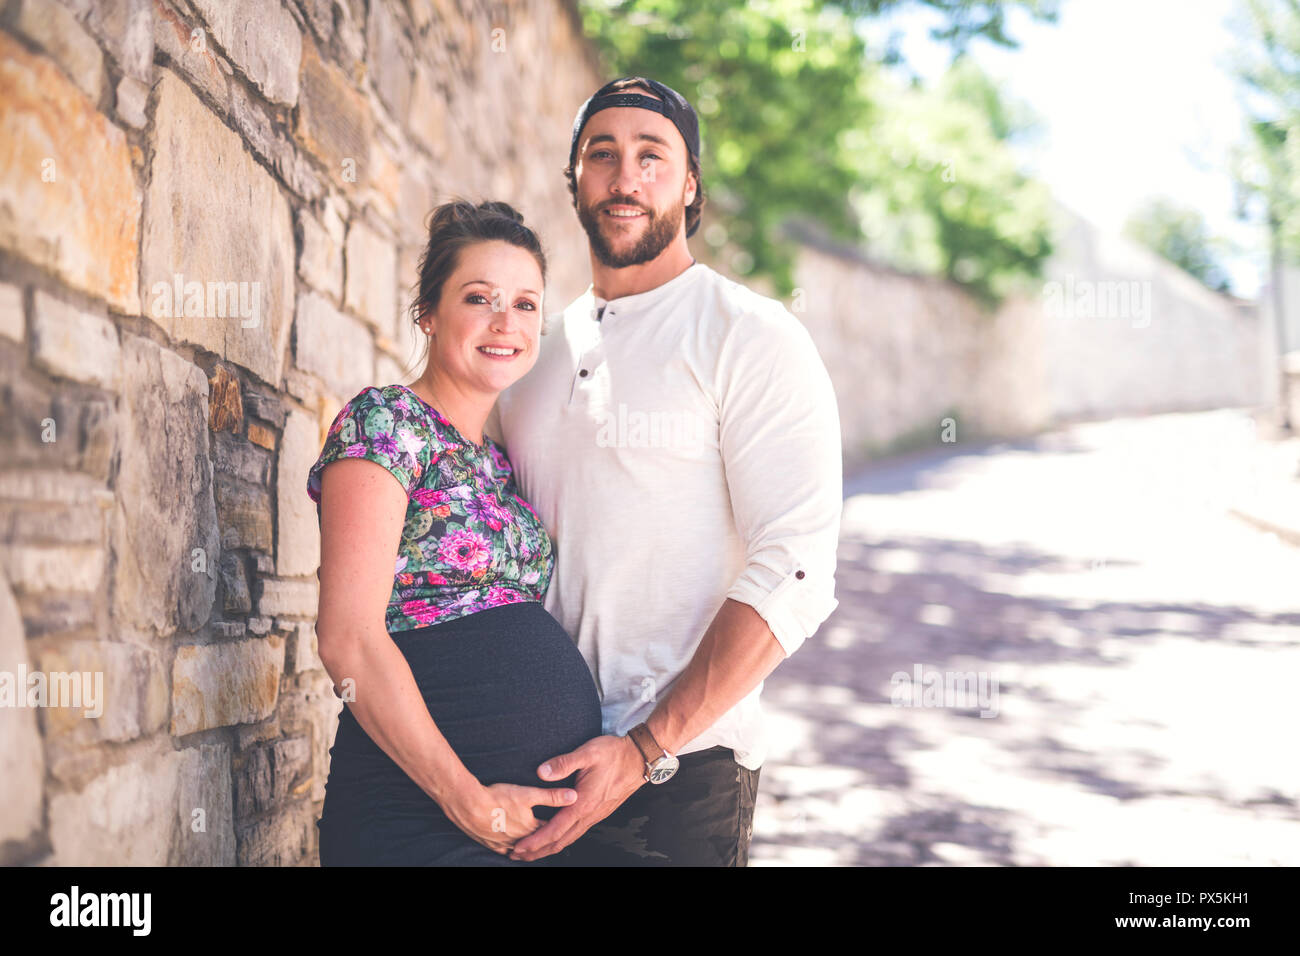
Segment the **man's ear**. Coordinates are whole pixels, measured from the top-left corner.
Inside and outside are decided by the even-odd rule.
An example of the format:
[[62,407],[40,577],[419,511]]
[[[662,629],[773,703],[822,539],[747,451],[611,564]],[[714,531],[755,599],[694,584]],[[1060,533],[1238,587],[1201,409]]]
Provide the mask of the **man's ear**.
[[698,191],[698,181],[693,172],[688,171],[685,184],[684,202],[684,206],[688,207],[693,203]]

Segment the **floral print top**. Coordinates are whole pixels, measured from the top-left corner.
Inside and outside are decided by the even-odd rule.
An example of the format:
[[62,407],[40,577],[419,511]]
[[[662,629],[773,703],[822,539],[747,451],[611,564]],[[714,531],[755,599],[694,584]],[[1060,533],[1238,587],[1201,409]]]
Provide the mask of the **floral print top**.
[[391,473],[408,493],[408,506],[394,570],[394,585],[386,610],[386,628],[391,633],[439,623],[502,604],[543,600],[554,569],[552,542],[539,517],[519,495],[511,465],[499,447],[487,435],[481,448],[463,437],[449,421],[406,386],[367,387],[344,405],[332,424],[321,454],[309,472],[307,490],[320,515],[320,474],[326,465],[344,458],[361,458],[377,463]]

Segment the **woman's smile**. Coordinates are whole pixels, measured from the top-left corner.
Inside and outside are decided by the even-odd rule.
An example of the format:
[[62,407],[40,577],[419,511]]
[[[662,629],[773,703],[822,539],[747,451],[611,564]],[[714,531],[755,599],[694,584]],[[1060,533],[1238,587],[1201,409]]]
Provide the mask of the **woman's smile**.
[[479,346],[476,350],[490,359],[498,361],[510,361],[523,351],[517,348],[507,347]]

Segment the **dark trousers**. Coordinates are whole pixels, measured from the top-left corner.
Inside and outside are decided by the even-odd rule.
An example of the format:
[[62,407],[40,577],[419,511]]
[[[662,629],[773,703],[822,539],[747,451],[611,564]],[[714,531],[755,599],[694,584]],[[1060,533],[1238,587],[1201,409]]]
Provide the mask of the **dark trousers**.
[[752,771],[736,762],[732,749],[720,746],[680,756],[680,768],[669,781],[658,785],[645,783],[609,816],[599,822],[555,858],[558,866],[747,866],[760,768]]

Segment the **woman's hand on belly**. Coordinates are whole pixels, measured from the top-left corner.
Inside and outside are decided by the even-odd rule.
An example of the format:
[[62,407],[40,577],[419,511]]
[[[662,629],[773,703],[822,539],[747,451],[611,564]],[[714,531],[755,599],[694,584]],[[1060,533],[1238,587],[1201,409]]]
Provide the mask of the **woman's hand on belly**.
[[534,832],[543,822],[534,815],[532,808],[539,805],[561,807],[571,804],[578,794],[570,788],[536,787],[504,783],[482,786],[469,792],[461,790],[451,799],[442,804],[442,809],[453,823],[475,841],[500,854],[507,854],[516,841]]

